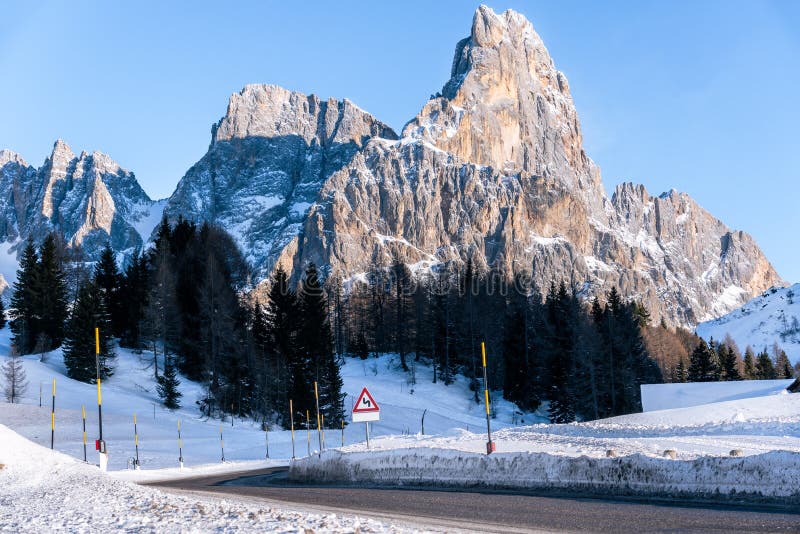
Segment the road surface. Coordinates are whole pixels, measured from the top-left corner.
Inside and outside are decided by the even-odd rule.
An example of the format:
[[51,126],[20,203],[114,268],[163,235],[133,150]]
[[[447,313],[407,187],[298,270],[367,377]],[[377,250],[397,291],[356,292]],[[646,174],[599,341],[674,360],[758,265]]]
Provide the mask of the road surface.
[[393,522],[421,525],[444,530],[462,529],[483,532],[607,532],[611,533],[676,532],[800,532],[800,510],[767,509],[663,503],[653,504],[632,501],[516,494],[508,492],[407,489],[296,484],[286,479],[286,468],[274,468],[244,473],[210,476],[155,483],[151,485],[183,492],[213,493],[219,496],[233,495],[275,503],[285,503],[316,511],[352,514]]

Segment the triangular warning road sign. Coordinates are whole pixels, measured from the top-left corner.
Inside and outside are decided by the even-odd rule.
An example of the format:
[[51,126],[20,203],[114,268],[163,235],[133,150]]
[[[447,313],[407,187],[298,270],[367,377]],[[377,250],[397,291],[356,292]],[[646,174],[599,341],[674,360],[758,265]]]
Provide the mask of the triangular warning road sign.
[[353,413],[360,413],[379,412],[380,410],[379,406],[365,386],[361,392],[353,408]]

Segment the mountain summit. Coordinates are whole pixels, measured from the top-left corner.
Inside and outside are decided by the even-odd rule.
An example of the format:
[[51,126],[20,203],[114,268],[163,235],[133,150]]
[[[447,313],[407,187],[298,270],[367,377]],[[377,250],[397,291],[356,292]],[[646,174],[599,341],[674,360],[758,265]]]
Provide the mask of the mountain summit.
[[[75,154],[63,140],[59,139],[54,144],[51,154],[40,168],[34,168],[17,155],[9,151],[0,151],[0,193],[4,202],[0,203],[0,239],[18,244],[31,236],[39,243],[50,231],[60,232],[69,246],[82,248],[89,259],[96,258],[108,240],[118,252],[129,252],[144,244],[140,226],[148,220],[154,203],[141,188],[133,173],[122,168],[108,156],[99,152]],[[143,232],[145,240],[149,235],[150,228]]]
[[[296,281],[309,261],[321,266],[324,274],[354,279],[399,257],[420,274],[446,264],[457,267],[471,260],[477,268],[529,274],[541,290],[563,280],[586,298],[616,288],[671,324],[693,325],[725,313],[782,281],[749,234],[729,229],[687,195],[673,191],[652,197],[642,185],[621,184],[609,199],[598,168],[583,150],[580,124],[565,75],[558,71],[540,37],[525,16],[510,10],[500,14],[483,5],[476,10],[469,37],[457,42],[449,80],[404,128],[401,135],[348,100],[322,99],[270,85],[249,85],[231,97],[225,116],[213,126],[209,151],[186,173],[164,207],[167,217],[215,222],[232,233],[261,280],[281,263]],[[0,152],[0,190],[7,200],[0,217],[0,229],[9,240],[38,228],[60,228],[74,244],[91,244],[110,234],[117,250],[140,243],[136,228],[155,208],[131,175],[101,154],[76,156],[60,141],[42,169],[33,169],[14,153]]]

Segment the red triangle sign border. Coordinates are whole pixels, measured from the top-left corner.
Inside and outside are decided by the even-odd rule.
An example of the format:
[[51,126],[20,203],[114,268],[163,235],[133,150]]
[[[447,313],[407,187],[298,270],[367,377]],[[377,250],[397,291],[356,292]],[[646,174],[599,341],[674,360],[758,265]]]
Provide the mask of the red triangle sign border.
[[[361,392],[356,401],[356,403],[352,411],[354,413],[362,413],[379,412],[380,410],[379,406],[370,393],[366,387],[364,387]],[[367,408],[359,408],[363,398],[367,397],[372,404],[373,407]]]

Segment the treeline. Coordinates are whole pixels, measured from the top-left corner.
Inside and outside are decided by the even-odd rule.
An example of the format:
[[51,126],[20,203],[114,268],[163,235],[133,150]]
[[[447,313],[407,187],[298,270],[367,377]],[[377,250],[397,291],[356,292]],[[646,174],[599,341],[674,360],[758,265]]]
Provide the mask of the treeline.
[[623,302],[617,291],[612,289],[603,303],[596,299],[589,308],[564,284],[550,286],[546,295],[539,294],[519,277],[509,283],[506,274],[495,270],[478,274],[469,261],[462,272],[445,268],[431,277],[414,277],[406,265],[397,261],[388,269],[374,269],[343,289],[341,280],[329,280],[335,341],[341,352],[366,357],[371,353],[397,352],[402,367],[410,371],[414,380],[419,380],[414,363],[422,358],[433,362],[433,374],[425,379],[450,383],[457,372],[470,378],[475,401],[479,400],[481,369],[480,342],[485,341],[488,348],[489,381],[494,389],[502,388],[504,397],[526,410],[534,410],[547,400],[551,418],[559,423],[641,411],[639,384],[663,381],[659,367],[647,351],[642,332],[649,319],[647,312],[635,303]]
[[708,343],[701,339],[690,355],[688,362],[681,359],[671,378],[672,382],[701,382],[722,381],[786,379],[795,377],[795,371],[787,355],[777,343],[773,345],[771,356],[766,347],[756,355],[752,347],[747,346],[743,357],[734,341],[728,336],[723,342],[718,343],[711,339]]
[[[299,280],[294,280],[278,265],[260,305],[252,298],[249,268],[231,236],[217,226],[179,219],[174,225],[162,220],[151,249],[133,254],[120,271],[114,251],[107,245],[99,261],[87,270],[55,235],[48,236],[37,250],[29,240],[23,252],[11,302],[12,343],[18,354],[43,353],[62,346],[69,376],[89,383],[112,374],[115,343],[139,352],[152,369],[158,393],[169,408],[181,405],[178,371],[206,388],[198,407],[208,416],[230,414],[287,426],[291,417],[300,423],[316,411],[315,386],[326,426],[340,426],[345,413],[340,369],[344,355],[366,359],[376,353],[396,353],[411,382],[426,380],[451,384],[458,373],[467,376],[475,403],[482,388],[481,341],[486,343],[490,387],[528,412],[545,407],[554,423],[594,419],[641,411],[640,385],[646,383],[790,377],[793,373],[787,357],[777,346],[756,356],[749,347],[742,357],[731,339],[707,343],[686,330],[651,325],[647,309],[633,301],[627,301],[614,289],[588,303],[563,282],[540,293],[523,273],[512,277],[496,269],[480,272],[469,262],[460,270],[446,266],[417,275],[400,260],[345,281],[308,266]],[[417,373],[419,361],[430,363],[427,377]],[[95,328],[99,333],[100,357],[95,356]]]

